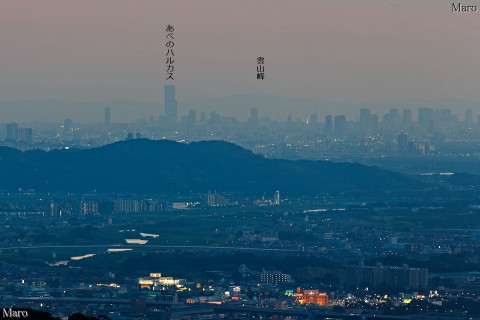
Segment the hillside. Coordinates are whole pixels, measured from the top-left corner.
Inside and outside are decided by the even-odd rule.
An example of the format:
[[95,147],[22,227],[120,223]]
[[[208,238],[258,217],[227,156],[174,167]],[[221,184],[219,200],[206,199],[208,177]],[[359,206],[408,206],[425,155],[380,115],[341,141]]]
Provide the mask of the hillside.
[[299,194],[309,194],[345,192],[373,192],[417,189],[423,187],[416,181],[400,174],[358,164],[317,161],[293,161],[274,159],[267,159],[232,144],[220,141],[209,141],[184,144],[171,141],[157,141],[140,139],[120,142],[97,148],[82,150],[58,150],[47,152],[36,150],[23,152],[7,147],[0,147],[0,189],[32,188],[41,191],[65,191],[80,192],[96,190],[100,192],[163,192],[167,193],[188,192],[206,192],[210,190],[254,193],[280,190],[284,193]]

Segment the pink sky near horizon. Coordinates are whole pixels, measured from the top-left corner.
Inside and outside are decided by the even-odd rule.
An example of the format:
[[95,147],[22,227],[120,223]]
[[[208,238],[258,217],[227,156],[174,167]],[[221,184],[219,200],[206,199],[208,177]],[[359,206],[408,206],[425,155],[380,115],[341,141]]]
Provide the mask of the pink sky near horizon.
[[[151,102],[163,100],[163,85],[167,84],[165,69],[165,26],[171,23],[175,28],[175,80],[180,101],[234,94],[265,93],[295,98],[315,98],[343,102],[379,102],[413,98],[436,99],[464,99],[480,101],[480,58],[480,13],[460,14],[451,12],[451,0],[337,0],[333,1],[311,0],[252,0],[242,1],[220,0],[181,0],[169,1],[147,0],[18,0],[0,2],[0,101],[46,100],[83,101],[129,100]],[[256,80],[256,56],[265,56],[266,80]]]

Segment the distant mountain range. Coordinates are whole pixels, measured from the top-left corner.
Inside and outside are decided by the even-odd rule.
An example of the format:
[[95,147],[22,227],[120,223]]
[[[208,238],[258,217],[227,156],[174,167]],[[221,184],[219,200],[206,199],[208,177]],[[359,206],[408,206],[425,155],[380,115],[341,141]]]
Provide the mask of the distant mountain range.
[[94,190],[102,192],[169,193],[204,192],[216,190],[222,192],[239,192],[249,194],[272,193],[276,190],[289,194],[308,194],[354,192],[366,193],[417,189],[423,186],[417,181],[403,175],[373,167],[349,163],[336,163],[324,161],[293,161],[274,159],[267,159],[230,143],[219,141],[209,141],[186,144],[163,140],[159,141],[140,139],[120,142],[93,149],[80,150],[76,149],[50,151],[46,152],[37,150],[24,152],[8,147],[0,147],[0,189],[32,188],[41,191],[59,191],[86,192]]

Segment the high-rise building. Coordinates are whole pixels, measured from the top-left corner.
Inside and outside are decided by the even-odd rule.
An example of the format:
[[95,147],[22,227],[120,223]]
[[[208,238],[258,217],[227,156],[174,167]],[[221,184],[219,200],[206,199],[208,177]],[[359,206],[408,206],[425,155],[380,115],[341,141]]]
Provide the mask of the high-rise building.
[[274,195],[274,205],[280,205],[280,200],[281,202],[280,196],[280,192],[278,191],[276,191]]
[[361,110],[360,108],[359,127],[359,128],[361,131],[362,132],[366,132],[370,130],[371,128],[371,116],[370,109],[366,108],[362,108]]
[[385,266],[380,265],[374,266],[366,266],[346,265],[341,276],[346,287],[351,288],[356,287],[361,284],[372,286],[385,285],[389,287],[400,288],[406,289],[407,288],[413,289],[422,288],[428,286],[428,269],[424,268],[411,268],[405,265],[401,267]]
[[260,274],[260,283],[264,283],[273,284],[277,285],[283,283],[290,283],[292,282],[292,278],[290,274],[280,273],[282,272],[276,271],[265,271],[261,273]]
[[97,214],[99,213],[98,208],[98,203],[97,201],[87,200],[82,200],[80,204],[81,208],[81,212],[83,215],[90,214]]
[[16,123],[10,123],[6,125],[6,140],[9,141],[17,141],[18,137],[18,124]]
[[118,200],[114,200],[114,212],[131,212],[133,213],[138,212],[142,212],[142,201],[138,199],[116,199]]
[[396,130],[400,129],[402,124],[402,120],[400,116],[399,111],[397,108],[393,108],[389,110],[389,113],[384,116],[384,126],[387,128]]
[[327,115],[325,118],[325,124],[324,131],[324,135],[329,136],[331,136],[333,133],[333,119],[331,115]]
[[175,86],[173,85],[165,85],[164,90],[164,106],[165,110],[164,111],[165,120],[169,123],[175,123],[177,119],[177,104],[175,92]]
[[433,124],[433,109],[429,108],[419,108],[418,111],[418,123],[419,127],[425,129],[429,129]]
[[73,126],[73,121],[70,119],[68,118],[64,120],[64,133],[66,134],[71,133]]
[[338,115],[334,117],[334,131],[335,137],[339,137],[340,138],[345,136],[346,134],[346,116],[344,115]]
[[221,116],[217,112],[213,111],[210,113],[209,124],[212,125],[219,125],[221,121]]
[[210,206],[228,206],[229,202],[227,198],[219,194],[215,191],[216,192],[212,193],[209,192],[207,196],[207,205]]
[[447,123],[453,121],[455,118],[456,120],[456,115],[452,114],[452,111],[449,109],[436,109],[434,110],[433,111],[433,120],[435,123],[436,124],[440,122],[441,123]]
[[412,123],[412,110],[408,108],[404,108],[406,109],[403,109],[402,118],[402,125],[404,129],[408,129],[411,127]]
[[404,153],[408,151],[408,137],[407,133],[403,132],[398,135],[397,140],[398,150],[400,153]]
[[111,122],[111,111],[110,107],[106,106],[108,107],[105,107],[104,112],[104,125],[106,126],[110,126]]
[[33,132],[32,128],[19,128],[17,131],[17,140],[20,141],[28,143],[26,144],[31,144],[33,141]]
[[187,117],[187,123],[189,127],[195,126],[194,125],[196,121],[196,110],[192,109],[190,109],[188,114]]

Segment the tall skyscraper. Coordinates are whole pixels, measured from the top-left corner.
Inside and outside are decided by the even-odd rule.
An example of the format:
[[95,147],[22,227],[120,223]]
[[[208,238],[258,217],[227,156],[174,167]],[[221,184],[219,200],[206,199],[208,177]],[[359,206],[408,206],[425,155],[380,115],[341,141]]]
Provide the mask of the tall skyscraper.
[[201,123],[205,123],[207,119],[206,114],[206,112],[201,112],[200,117],[200,121]]
[[16,141],[18,138],[18,124],[16,123],[10,123],[6,125],[6,140],[9,141]]
[[346,116],[344,115],[338,115],[334,117],[334,131],[335,137],[340,137],[338,138],[345,137],[346,133],[346,125],[347,127],[346,120]]
[[175,123],[177,118],[177,103],[175,95],[175,86],[173,85],[165,85],[164,90],[164,114],[165,120],[169,123]]
[[209,124],[212,125],[219,125],[221,121],[221,116],[217,112],[213,111],[210,113]]
[[111,111],[110,107],[106,106],[108,107],[105,107],[104,112],[104,125],[106,126],[110,126],[111,122]]
[[359,127],[362,132],[366,132],[370,130],[371,128],[371,116],[370,109],[366,108],[362,108],[361,110],[360,108]]
[[189,127],[193,127],[195,125],[196,119],[196,110],[192,109],[190,109],[188,114],[187,117],[187,123]]
[[274,205],[280,205],[281,200],[280,197],[280,192],[278,191],[277,190],[274,194]]
[[18,141],[20,141],[30,144],[33,142],[33,132],[32,128],[20,128],[17,130],[18,134]]
[[401,128],[402,124],[402,119],[400,116],[399,110],[396,108],[391,108],[388,114],[389,116],[389,120],[390,124],[388,127],[391,129],[397,130]]
[[215,191],[214,193],[209,192],[207,196],[207,205],[210,206],[228,206],[229,202],[227,198],[219,194]]
[[331,136],[333,133],[333,119],[331,115],[327,115],[325,118],[325,124],[324,131],[324,135],[329,136]]
[[410,128],[412,124],[412,110],[408,108],[404,108],[406,109],[403,109],[402,120],[402,125],[404,129],[410,129]]
[[67,134],[72,132],[73,125],[73,121],[70,119],[68,118],[64,120],[64,133]]
[[419,108],[418,111],[418,123],[419,127],[423,129],[427,129],[432,125],[433,119],[433,109],[429,108]]

